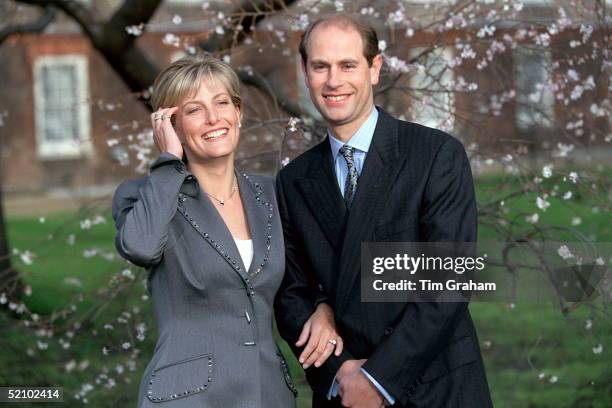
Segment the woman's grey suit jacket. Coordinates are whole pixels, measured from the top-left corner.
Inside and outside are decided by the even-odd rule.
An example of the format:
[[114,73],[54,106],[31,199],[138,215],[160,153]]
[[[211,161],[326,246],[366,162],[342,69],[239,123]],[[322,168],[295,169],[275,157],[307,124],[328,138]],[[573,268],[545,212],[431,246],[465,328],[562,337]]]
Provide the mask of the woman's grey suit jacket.
[[282,279],[285,265],[283,239],[272,181],[258,176],[237,175],[239,191],[243,201],[253,241],[254,253],[250,268],[246,270],[230,233],[215,207],[182,162],[172,155],[165,152],[152,166],[150,175],[139,180],[123,182],[117,190],[113,202],[113,215],[117,228],[116,245],[120,254],[126,259],[149,270],[148,287],[152,294],[159,336],[153,357],[146,369],[140,385],[138,408],[177,408],[181,407],[282,408],[295,406],[295,390],[286,363],[273,338],[273,300]]

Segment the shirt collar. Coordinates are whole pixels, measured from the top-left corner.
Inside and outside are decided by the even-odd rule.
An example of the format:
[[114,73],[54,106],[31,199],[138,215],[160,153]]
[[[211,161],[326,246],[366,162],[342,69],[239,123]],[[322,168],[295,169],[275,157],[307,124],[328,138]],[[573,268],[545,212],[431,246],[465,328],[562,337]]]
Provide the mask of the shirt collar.
[[334,137],[328,129],[328,134],[331,148],[332,156],[335,160],[341,147],[345,145],[353,147],[357,150],[367,153],[369,149],[374,133],[378,117],[378,112],[374,106],[369,116],[352,137],[345,143]]

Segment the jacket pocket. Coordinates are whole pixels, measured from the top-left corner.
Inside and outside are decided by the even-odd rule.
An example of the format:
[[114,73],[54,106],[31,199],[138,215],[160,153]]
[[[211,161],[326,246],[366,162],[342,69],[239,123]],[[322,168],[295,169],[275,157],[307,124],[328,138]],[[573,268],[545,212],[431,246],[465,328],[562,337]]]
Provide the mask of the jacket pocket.
[[445,375],[454,369],[473,362],[478,358],[477,351],[474,345],[474,338],[471,336],[467,336],[455,340],[431,363],[419,380],[420,383],[426,383]]
[[297,389],[294,384],[292,378],[288,365],[282,353],[278,348],[277,351],[277,356],[279,357],[280,361],[281,369],[287,386],[291,391],[294,395],[296,398],[298,394],[298,393]]
[[149,379],[147,394],[149,400],[157,403],[164,402],[186,397],[203,392],[210,386],[213,376],[214,361],[212,353],[207,353],[171,363],[166,364],[154,369]]

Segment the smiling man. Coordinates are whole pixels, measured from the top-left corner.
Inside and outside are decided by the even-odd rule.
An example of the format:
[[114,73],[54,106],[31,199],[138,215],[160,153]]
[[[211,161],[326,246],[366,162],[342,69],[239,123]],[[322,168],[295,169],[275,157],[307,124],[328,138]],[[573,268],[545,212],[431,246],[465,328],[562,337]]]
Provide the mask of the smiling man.
[[[312,101],[328,124],[328,138],[293,161],[278,174],[277,186],[286,247],[286,273],[276,300],[276,313],[279,330],[298,355],[304,351],[295,344],[305,322],[319,303],[327,303],[333,310],[337,327],[344,343],[344,351],[318,367],[316,354],[302,362],[313,391],[313,407],[379,407],[389,405],[397,407],[492,407],[476,333],[466,303],[363,303],[360,294],[360,242],[393,241],[422,242],[476,242],[477,216],[473,185],[468,159],[461,143],[444,132],[393,118],[373,103],[373,87],[377,85],[383,61],[379,52],[376,32],[357,16],[339,14],[324,18],[312,24],[304,33],[300,45],[304,74]],[[328,347],[333,349],[336,342],[330,341]]]

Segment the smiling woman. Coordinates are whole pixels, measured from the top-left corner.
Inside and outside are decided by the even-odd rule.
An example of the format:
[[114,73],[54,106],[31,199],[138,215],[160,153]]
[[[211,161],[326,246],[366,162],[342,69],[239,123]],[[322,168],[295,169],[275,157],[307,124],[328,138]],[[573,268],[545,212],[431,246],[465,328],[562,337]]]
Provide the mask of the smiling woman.
[[[149,270],[148,285],[154,304],[159,336],[153,357],[146,369],[140,385],[138,408],[151,407],[172,401],[172,407],[216,406],[239,407],[291,407],[295,405],[295,389],[283,357],[274,341],[272,330],[272,308],[274,297],[283,277],[285,267],[283,238],[272,180],[238,173],[233,166],[240,133],[241,101],[237,76],[227,64],[211,57],[182,59],[167,67],[155,81],[152,102],[155,112],[150,116],[155,142],[162,154],[152,165],[150,175],[139,180],[125,182],[118,188],[113,201],[113,213],[117,229],[116,244],[118,252],[126,259]],[[342,343],[335,329],[333,314],[328,305],[320,305],[305,323],[304,339],[320,365],[333,351],[342,352]]]

